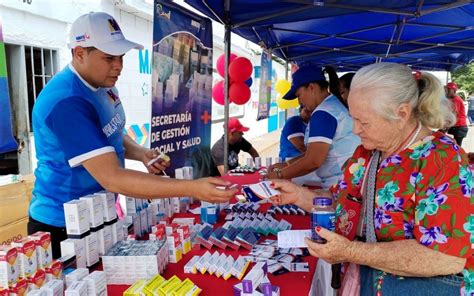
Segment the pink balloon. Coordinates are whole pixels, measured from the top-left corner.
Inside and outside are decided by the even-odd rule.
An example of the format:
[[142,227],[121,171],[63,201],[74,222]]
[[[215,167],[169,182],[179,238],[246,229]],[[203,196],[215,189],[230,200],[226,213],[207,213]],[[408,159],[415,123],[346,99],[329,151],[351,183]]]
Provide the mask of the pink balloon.
[[220,105],[224,105],[225,104],[224,91],[224,81],[218,81],[213,87],[212,91],[212,95],[214,99],[214,101]]
[[251,76],[253,69],[252,63],[247,58],[243,57],[239,57],[232,61],[229,67],[229,75],[233,81],[243,82],[245,81]]
[[251,96],[251,92],[249,87],[248,86],[245,82],[236,82],[232,83],[229,89],[229,99],[234,103],[238,105],[242,105],[246,104],[249,100]]
[[[225,68],[224,70],[225,64],[225,54],[222,54],[217,60],[216,67],[218,72],[220,76],[224,78],[224,74]],[[237,57],[238,56],[233,53],[231,53],[229,59],[229,64],[233,62],[232,61],[236,59]]]

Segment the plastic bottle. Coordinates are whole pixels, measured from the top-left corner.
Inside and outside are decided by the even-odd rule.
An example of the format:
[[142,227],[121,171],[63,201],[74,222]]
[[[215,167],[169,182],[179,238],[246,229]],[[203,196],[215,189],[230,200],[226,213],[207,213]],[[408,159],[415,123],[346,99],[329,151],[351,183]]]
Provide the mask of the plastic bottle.
[[335,210],[332,206],[332,199],[325,197],[315,197],[313,200],[313,207],[311,211],[311,239],[318,243],[324,243],[327,241],[320,237],[316,232],[315,228],[319,226],[327,229],[334,232],[335,226]]

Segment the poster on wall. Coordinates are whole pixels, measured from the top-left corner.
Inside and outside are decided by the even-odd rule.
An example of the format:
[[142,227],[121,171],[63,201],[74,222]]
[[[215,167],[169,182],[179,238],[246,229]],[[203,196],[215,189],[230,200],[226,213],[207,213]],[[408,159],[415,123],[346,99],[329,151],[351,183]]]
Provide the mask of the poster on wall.
[[13,136],[12,131],[12,123],[11,108],[10,104],[8,83],[6,58],[5,49],[5,45],[3,41],[2,22],[0,17],[0,153],[4,153],[16,150],[17,148],[17,144]]
[[272,92],[272,54],[269,52],[263,51],[261,57],[260,77],[259,100],[258,107],[257,120],[260,120],[268,118],[270,109],[270,105]]
[[169,175],[174,176],[175,169],[191,165],[194,169],[194,178],[209,174],[210,159],[211,121],[212,71],[212,24],[210,19],[199,16],[171,2],[155,1],[154,14],[152,70],[152,105],[150,143],[151,148],[169,155],[171,159],[171,167],[166,171]]

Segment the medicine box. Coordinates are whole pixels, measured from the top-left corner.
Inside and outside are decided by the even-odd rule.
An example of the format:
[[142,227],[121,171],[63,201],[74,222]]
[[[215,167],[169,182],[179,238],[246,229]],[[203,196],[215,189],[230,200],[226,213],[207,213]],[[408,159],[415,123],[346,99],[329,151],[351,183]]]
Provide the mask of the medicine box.
[[76,260],[77,268],[84,268],[87,266],[86,257],[86,238],[83,238],[77,239],[70,238],[60,242],[61,254],[61,256],[74,255],[76,256]]
[[43,232],[39,231],[29,236],[35,243],[36,247],[38,264],[38,268],[44,269],[50,265],[52,261],[52,253],[51,240],[51,236],[49,232]]
[[100,195],[94,195],[96,194],[91,195],[88,195],[80,198],[80,200],[85,200],[89,209],[89,220],[90,226],[91,228],[95,228],[100,226],[103,225],[104,221],[104,211],[102,203],[102,199]]
[[15,242],[12,242],[12,246],[17,248],[18,252],[18,256],[20,269],[20,277],[26,278],[32,275],[36,272],[37,268],[37,260],[36,245],[34,241],[27,237]]
[[8,288],[9,285],[17,281],[20,275],[20,271],[18,254],[18,250],[14,247],[7,245],[0,245],[0,288]]
[[89,213],[89,208],[85,200],[73,200],[63,204],[65,216],[66,230],[68,235],[79,235],[85,233],[90,230]]

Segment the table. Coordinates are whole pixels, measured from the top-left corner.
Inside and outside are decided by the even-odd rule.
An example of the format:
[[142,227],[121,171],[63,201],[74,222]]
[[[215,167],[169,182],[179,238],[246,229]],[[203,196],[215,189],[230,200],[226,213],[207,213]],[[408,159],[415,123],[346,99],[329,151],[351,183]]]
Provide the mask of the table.
[[[202,248],[198,250],[193,250],[186,254],[177,264],[169,263],[163,275],[167,280],[175,274],[181,279],[189,278],[193,282],[202,289],[201,295],[233,295],[232,287],[241,281],[233,277],[227,280],[208,274],[183,274],[183,266],[195,255],[203,255],[208,249]],[[316,264],[317,258],[310,256],[304,258],[309,264],[311,272],[303,273],[292,272],[276,276],[269,274],[269,278],[272,284],[280,287],[281,295],[308,295]],[[309,216],[281,215],[276,215],[276,220],[284,219],[292,224],[292,229],[308,229],[310,222]],[[223,177],[226,180],[240,185],[258,182],[260,176],[256,173],[252,174],[246,174],[243,176],[231,176],[227,175]],[[108,295],[121,295],[130,286],[126,285],[107,285]],[[249,251],[241,248],[237,251],[228,249],[224,250],[213,247],[211,250],[212,254],[216,249],[219,253],[223,252],[236,258],[240,255],[247,255]],[[199,216],[187,213],[185,214],[176,214],[175,217],[196,217],[198,222]],[[224,219],[224,213],[222,213],[219,220],[221,224]],[[277,239],[273,235],[263,238]],[[248,270],[250,270],[253,265],[251,265]]]

